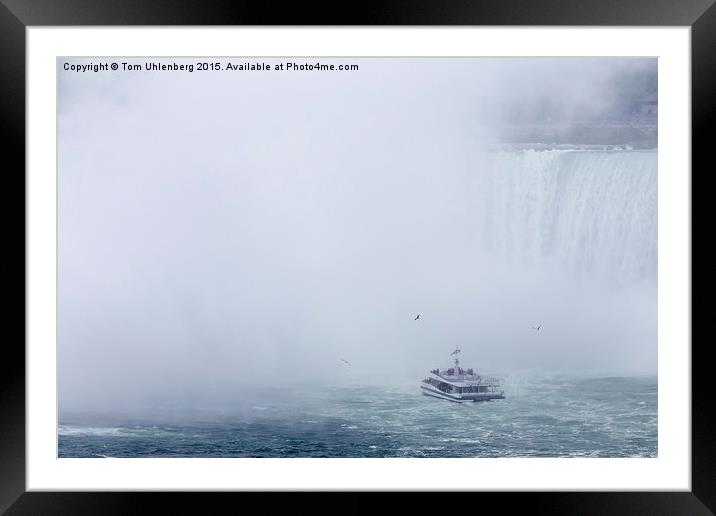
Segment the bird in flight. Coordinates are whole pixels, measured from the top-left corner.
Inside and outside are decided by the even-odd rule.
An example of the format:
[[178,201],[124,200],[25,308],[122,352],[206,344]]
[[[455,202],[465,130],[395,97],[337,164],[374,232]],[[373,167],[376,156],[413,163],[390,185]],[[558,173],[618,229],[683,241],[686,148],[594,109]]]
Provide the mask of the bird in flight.
[[351,365],[349,364],[351,363],[346,360],[342,358],[340,358],[340,360],[349,365]]
[[418,320],[420,318],[420,314],[417,314],[417,315],[414,320]]
[[533,327],[531,328],[537,331],[539,331],[541,329],[541,325],[536,326],[538,327]]

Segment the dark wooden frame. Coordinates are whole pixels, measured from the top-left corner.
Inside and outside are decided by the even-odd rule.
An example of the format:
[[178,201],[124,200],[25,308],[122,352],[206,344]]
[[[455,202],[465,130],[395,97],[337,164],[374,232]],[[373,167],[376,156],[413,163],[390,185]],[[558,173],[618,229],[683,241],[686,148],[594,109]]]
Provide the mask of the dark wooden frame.
[[[714,167],[707,167],[707,127],[715,122],[716,106],[716,7],[713,0],[405,0],[354,3],[326,2],[278,4],[269,1],[171,0],[0,0],[0,107],[3,135],[0,145],[5,180],[4,213],[5,242],[11,235],[24,253],[5,251],[25,271],[25,226],[19,229],[25,201],[25,28],[31,26],[160,25],[418,25],[691,26],[692,60],[692,167],[712,176]],[[11,334],[0,354],[0,510],[13,514],[93,514],[142,512],[150,501],[160,501],[162,509],[186,513],[205,512],[218,500],[236,504],[236,496],[245,497],[231,512],[259,504],[276,507],[276,494],[260,493],[193,495],[186,493],[25,493],[25,339]],[[712,514],[716,507],[716,431],[707,351],[709,342],[683,342],[692,346],[692,492],[584,492],[476,493],[459,496],[482,510],[496,509],[510,513],[516,508],[534,513],[601,514]],[[341,502],[340,512],[363,513],[375,510],[374,494],[349,494]],[[18,301],[5,311],[9,327],[19,326],[24,317],[25,304]],[[424,494],[414,493],[409,496],[422,512],[432,509]],[[303,494],[290,502],[297,510],[306,498]],[[20,278],[6,267],[5,278]],[[7,201],[21,199],[22,207]]]

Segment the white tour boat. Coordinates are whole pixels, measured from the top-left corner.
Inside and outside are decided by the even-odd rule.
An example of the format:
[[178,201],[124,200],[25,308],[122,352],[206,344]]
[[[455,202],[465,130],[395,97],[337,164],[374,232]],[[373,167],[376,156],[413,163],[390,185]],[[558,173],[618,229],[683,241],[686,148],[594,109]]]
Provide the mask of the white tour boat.
[[474,372],[472,368],[464,369],[459,366],[458,356],[461,350],[457,349],[451,353],[455,356],[454,367],[443,369],[433,369],[427,378],[423,379],[420,386],[423,394],[460,403],[496,399],[504,399],[504,391],[499,389],[499,383],[497,379],[481,377]]

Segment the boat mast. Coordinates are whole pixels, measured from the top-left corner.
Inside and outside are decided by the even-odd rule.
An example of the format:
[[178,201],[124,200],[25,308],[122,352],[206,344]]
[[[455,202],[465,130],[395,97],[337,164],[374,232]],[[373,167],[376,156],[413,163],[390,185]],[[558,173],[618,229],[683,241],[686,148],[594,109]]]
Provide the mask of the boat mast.
[[454,360],[455,368],[455,376],[459,375],[459,360],[458,356],[461,351],[456,345],[456,347],[455,351],[451,354],[455,355],[455,362]]

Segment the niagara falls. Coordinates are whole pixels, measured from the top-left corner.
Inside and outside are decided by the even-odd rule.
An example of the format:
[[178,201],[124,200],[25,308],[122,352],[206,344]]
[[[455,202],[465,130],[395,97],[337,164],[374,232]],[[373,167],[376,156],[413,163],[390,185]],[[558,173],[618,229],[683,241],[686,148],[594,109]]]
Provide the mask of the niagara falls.
[[[71,73],[93,62],[75,57],[58,63],[58,302],[57,321],[58,457],[390,458],[605,457],[658,457],[658,231],[658,129],[657,60],[649,58],[319,58],[322,66],[356,65],[349,73],[304,71],[229,74],[196,68],[196,59],[157,57],[157,69],[141,69],[146,58],[123,58],[136,72]],[[275,69],[291,58],[246,58],[241,63]],[[231,60],[213,56],[209,61],[224,69]],[[168,66],[193,67],[193,73],[172,72]]]

